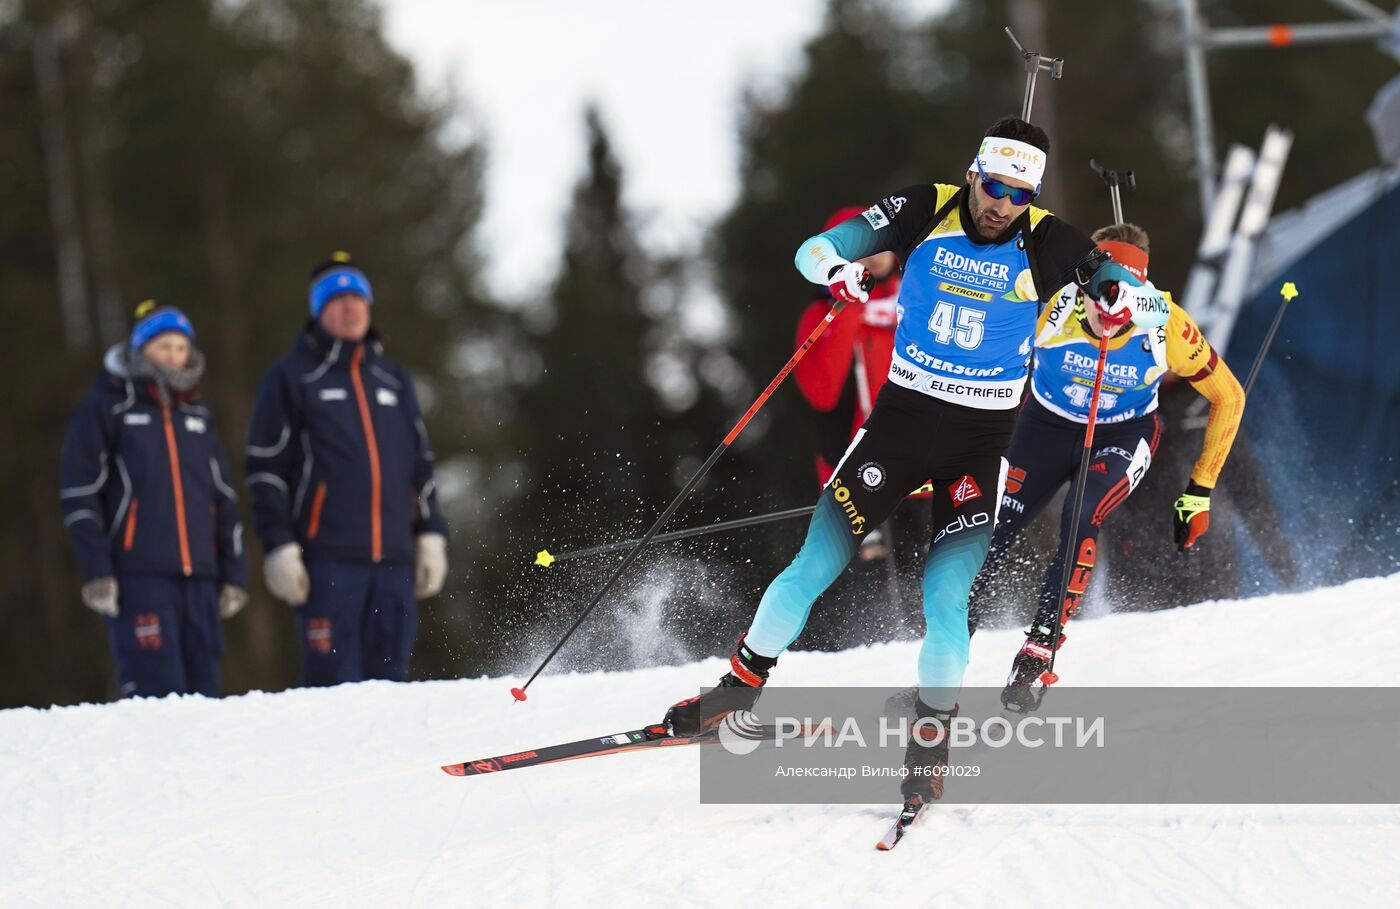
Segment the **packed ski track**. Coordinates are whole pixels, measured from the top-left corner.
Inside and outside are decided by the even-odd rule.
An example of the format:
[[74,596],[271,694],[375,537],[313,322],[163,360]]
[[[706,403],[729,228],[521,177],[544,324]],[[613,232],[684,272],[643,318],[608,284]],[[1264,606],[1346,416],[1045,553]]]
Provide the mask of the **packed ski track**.
[[[724,663],[714,658],[698,665],[540,677],[527,703],[513,703],[507,678],[407,684],[375,683],[210,700],[194,697],[0,713],[0,906],[527,906],[629,904],[692,906],[1157,905],[1391,905],[1400,880],[1400,806],[932,806],[892,853],[872,848],[897,814],[897,796],[881,806],[739,806],[698,804],[698,748],[661,749],[462,779],[442,773],[441,764],[635,728],[659,718],[668,703],[719,677]],[[1066,685],[1394,685],[1391,655],[1400,650],[1400,575],[1322,590],[1077,622],[1057,667]],[[782,685],[898,685],[910,681],[918,644],[903,641],[836,653],[789,653],[774,677]],[[967,684],[999,685],[1019,640],[1015,630],[978,633]]]

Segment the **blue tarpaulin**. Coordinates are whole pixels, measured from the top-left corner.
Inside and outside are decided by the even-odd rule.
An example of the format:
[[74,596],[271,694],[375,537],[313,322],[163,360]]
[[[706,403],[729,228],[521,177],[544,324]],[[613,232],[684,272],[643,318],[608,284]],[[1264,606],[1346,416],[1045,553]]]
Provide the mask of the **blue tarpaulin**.
[[[1287,247],[1262,258],[1253,293],[1242,309],[1224,356],[1243,381],[1281,301],[1280,286],[1292,280],[1301,293],[1289,306],[1248,402],[1241,435],[1257,462],[1265,490],[1277,512],[1284,538],[1297,564],[1302,586],[1400,570],[1400,287],[1394,269],[1400,265],[1400,183],[1392,172],[1363,175],[1342,189],[1357,209],[1346,222],[1320,236],[1308,236],[1309,214],[1305,209],[1281,225],[1275,245],[1290,243],[1305,250],[1290,260]],[[1251,565],[1260,588],[1283,587],[1253,555],[1260,540],[1236,532],[1242,565]],[[1334,215],[1343,198],[1330,200]],[[1229,466],[1221,484],[1229,483]]]

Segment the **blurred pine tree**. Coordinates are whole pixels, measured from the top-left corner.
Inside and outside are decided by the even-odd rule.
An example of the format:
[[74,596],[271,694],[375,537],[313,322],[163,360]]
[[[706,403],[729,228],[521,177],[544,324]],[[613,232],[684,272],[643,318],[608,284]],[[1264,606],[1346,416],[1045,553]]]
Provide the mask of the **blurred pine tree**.
[[[0,541],[0,661],[6,665],[0,704],[69,702],[112,694],[102,623],[79,605],[77,578],[57,510],[57,450],[68,416],[100,367],[99,345],[61,354],[51,239],[30,40],[37,30],[55,37],[63,86],[65,155],[76,178],[87,269],[84,280],[98,301],[117,295],[119,311],[149,295],[189,311],[210,362],[204,389],[235,465],[240,463],[251,396],[267,363],[287,350],[306,317],[305,288],[309,268],[335,248],[351,249],[376,286],[375,320],[391,353],[416,371],[434,404],[427,418],[439,456],[448,460],[483,439],[483,402],[446,368],[462,330],[482,310],[468,237],[480,210],[481,149],[447,144],[439,137],[450,110],[421,99],[409,64],[384,43],[377,6],[365,0],[267,0],[236,5],[197,0],[168,4],[111,0],[98,4],[28,2],[6,28],[9,50],[0,61],[0,147],[6,155],[6,204],[0,212],[0,294],[10,325],[7,359],[15,388],[3,415],[3,475],[13,494]],[[254,582],[254,602],[226,627],[225,690],[281,687],[296,678],[296,647],[291,617]],[[425,638],[450,617],[455,600],[444,600],[443,616],[425,615]],[[111,341],[110,319],[90,299],[88,316]],[[260,548],[250,540],[253,578],[259,578]],[[471,555],[454,547],[454,562],[468,564]],[[433,647],[419,669],[432,671]]]

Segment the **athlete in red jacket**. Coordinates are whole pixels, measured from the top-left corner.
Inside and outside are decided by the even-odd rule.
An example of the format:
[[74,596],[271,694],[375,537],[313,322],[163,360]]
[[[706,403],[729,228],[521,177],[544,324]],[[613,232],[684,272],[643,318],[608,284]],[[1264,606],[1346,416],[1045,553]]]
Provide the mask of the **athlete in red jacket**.
[[[876,396],[886,380],[892,356],[896,322],[896,303],[900,281],[897,256],[883,252],[866,262],[877,282],[865,304],[845,308],[795,367],[793,375],[804,399],[814,412],[818,438],[816,464],[818,484],[824,487],[833,469],[870,412]],[[797,344],[806,339],[831,308],[832,301],[828,288],[814,288],[815,296],[802,314],[797,325]],[[862,213],[861,207],[839,209],[828,220],[826,230]]]

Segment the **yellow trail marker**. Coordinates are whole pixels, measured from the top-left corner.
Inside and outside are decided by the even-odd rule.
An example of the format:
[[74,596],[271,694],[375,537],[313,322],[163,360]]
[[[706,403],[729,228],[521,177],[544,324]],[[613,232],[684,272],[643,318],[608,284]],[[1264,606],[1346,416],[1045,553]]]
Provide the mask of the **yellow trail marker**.
[[549,567],[557,560],[547,549],[542,549],[537,554],[535,561],[536,566]]
[[1281,294],[1285,299],[1290,301],[1298,295],[1298,291],[1295,284],[1290,281],[1284,284],[1281,289]]

